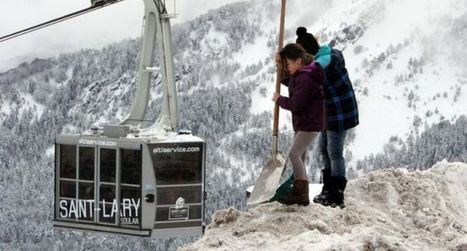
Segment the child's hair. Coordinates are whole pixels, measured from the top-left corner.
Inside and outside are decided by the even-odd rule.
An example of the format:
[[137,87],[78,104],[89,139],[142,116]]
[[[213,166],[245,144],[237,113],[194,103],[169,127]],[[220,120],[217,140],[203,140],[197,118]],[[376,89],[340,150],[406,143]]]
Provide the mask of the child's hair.
[[313,59],[312,55],[307,54],[305,50],[300,45],[292,43],[288,44],[280,50],[279,54],[282,60],[284,61],[287,59],[292,60],[296,60],[300,58],[301,58],[304,65],[306,65],[311,62]]

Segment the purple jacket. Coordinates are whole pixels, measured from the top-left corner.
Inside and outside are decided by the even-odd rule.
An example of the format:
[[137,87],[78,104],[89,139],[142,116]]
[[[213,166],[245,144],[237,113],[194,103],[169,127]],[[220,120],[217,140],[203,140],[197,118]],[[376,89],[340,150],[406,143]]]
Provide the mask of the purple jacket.
[[292,111],[292,121],[294,131],[311,131],[316,132],[325,130],[325,98],[323,88],[323,80],[324,74],[319,64],[313,62],[304,67],[282,83],[288,87],[289,93],[289,98],[281,96],[277,101],[279,106],[284,109]]

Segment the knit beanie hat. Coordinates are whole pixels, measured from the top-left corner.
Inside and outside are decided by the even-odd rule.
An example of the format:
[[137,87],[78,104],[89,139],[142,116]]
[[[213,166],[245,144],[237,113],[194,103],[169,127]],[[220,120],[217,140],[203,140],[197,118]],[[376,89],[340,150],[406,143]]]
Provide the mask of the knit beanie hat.
[[298,27],[296,31],[297,39],[296,38],[296,43],[301,45],[305,50],[308,54],[314,55],[318,52],[319,48],[319,45],[315,37],[310,33],[308,33],[306,28],[304,27]]

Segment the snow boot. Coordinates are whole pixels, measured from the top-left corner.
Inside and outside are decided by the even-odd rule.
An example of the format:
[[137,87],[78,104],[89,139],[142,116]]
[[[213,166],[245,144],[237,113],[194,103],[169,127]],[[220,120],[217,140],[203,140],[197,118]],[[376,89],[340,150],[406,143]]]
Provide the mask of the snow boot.
[[321,193],[313,198],[313,202],[316,203],[322,204],[326,199],[329,195],[330,184],[331,170],[332,169],[322,169],[321,174],[322,172],[322,179],[323,185]]
[[330,198],[325,203],[334,208],[336,207],[340,207],[341,209],[345,208],[344,197],[344,192],[346,187],[347,181],[348,180],[344,177],[331,177],[332,179],[332,184],[333,186],[331,190],[331,194]]
[[305,206],[309,205],[309,185],[308,180],[304,179],[306,180],[294,180],[293,186],[292,187],[292,191],[285,197],[278,200],[280,203],[288,205],[297,204]]

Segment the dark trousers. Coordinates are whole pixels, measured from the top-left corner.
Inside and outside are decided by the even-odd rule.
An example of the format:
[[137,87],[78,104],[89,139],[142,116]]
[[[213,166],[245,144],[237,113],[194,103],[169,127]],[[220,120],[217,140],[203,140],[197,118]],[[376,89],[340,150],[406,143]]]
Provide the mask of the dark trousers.
[[338,177],[345,177],[346,173],[345,162],[343,152],[344,143],[347,131],[345,130],[340,132],[332,131],[323,131],[320,136],[319,141],[319,146],[320,152],[323,158],[325,172],[329,173],[333,176]]

